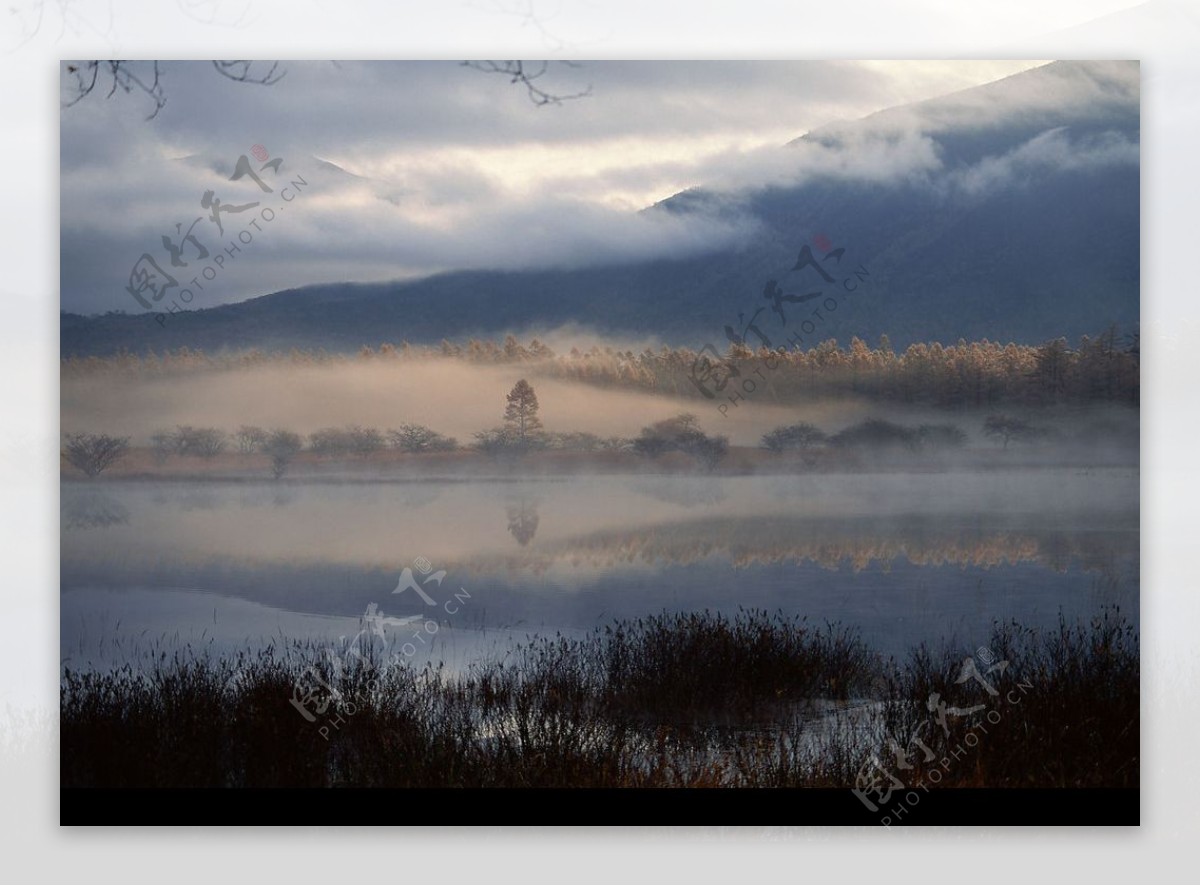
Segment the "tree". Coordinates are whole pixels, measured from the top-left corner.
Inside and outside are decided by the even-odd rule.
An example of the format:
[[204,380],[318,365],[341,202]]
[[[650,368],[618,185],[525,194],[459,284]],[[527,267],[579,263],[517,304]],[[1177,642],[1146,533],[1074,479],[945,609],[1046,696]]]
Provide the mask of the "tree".
[[[546,75],[550,68],[550,62],[546,61],[535,62],[515,60],[505,61],[464,61],[461,65],[487,73],[499,74],[507,78],[510,83],[524,86],[530,101],[537,106],[557,105],[565,101],[590,96],[592,87],[589,85],[579,92],[568,94],[549,92],[543,88],[536,82]],[[561,64],[571,67],[578,67],[577,63],[562,60]]]
[[683,413],[643,428],[638,438],[632,444],[634,451],[641,455],[654,458],[672,451],[680,451],[695,457],[711,470],[728,454],[728,440],[725,436],[709,437],[699,427],[697,417],[690,413]]
[[699,437],[689,442],[683,450],[692,455],[700,461],[708,469],[712,471],[728,453],[729,447],[728,437],[722,435],[710,437],[701,433]]
[[319,455],[339,455],[348,452],[350,447],[349,438],[344,430],[337,428],[321,428],[309,435],[308,444],[310,451]]
[[1067,384],[1067,375],[1072,355],[1065,340],[1061,338],[1046,343],[1037,349],[1034,373],[1034,378],[1039,392],[1045,400],[1054,401],[1065,392]]
[[224,450],[228,439],[224,432],[216,428],[198,428],[190,426],[178,426],[175,433],[176,447],[176,452],[181,455],[196,456],[210,460]]
[[285,474],[292,460],[302,447],[302,439],[299,434],[286,430],[276,429],[268,433],[263,445],[263,451],[271,457],[273,477],[278,480]]
[[412,424],[404,424],[398,429],[389,430],[388,434],[392,447],[398,450],[411,453],[416,453],[434,451],[451,451],[457,448],[458,444],[454,438],[446,437],[422,425]]
[[967,435],[961,428],[950,424],[922,424],[917,429],[917,435],[920,446],[932,449],[962,448],[967,443]]
[[830,440],[835,446],[849,448],[884,449],[901,448],[914,449],[918,441],[917,432],[910,428],[880,419],[868,419],[858,424],[847,428],[834,435]]
[[475,448],[488,455],[494,456],[512,452],[521,447],[515,437],[515,433],[509,427],[501,427],[478,432],[473,435],[476,440]]
[[802,422],[788,426],[778,427],[762,437],[762,446],[772,452],[779,453],[789,450],[807,451],[825,442],[827,438],[826,434],[811,424]]
[[352,425],[342,428],[322,428],[309,435],[309,447],[312,452],[321,455],[368,455],[383,448],[385,440],[382,434],[376,428],[366,428],[356,425]]
[[1032,425],[1024,419],[1015,418],[1010,415],[991,415],[983,422],[983,432],[990,437],[1000,437],[1004,443],[1004,449],[1008,449],[1009,440],[1031,442],[1057,438],[1062,436],[1062,432],[1052,427],[1045,427],[1037,425]]
[[[99,87],[110,98],[118,93],[143,95],[153,103],[153,110],[146,119],[154,119],[167,103],[161,62],[153,60],[84,60],[65,62],[65,74],[62,79],[64,94],[63,108],[69,108],[82,101]],[[462,65],[481,72],[502,75],[512,84],[524,87],[528,98],[536,106],[554,105],[591,95],[591,85],[575,93],[564,93],[543,88],[540,82],[551,70],[551,61],[463,61]],[[277,61],[214,60],[210,63],[220,76],[239,83],[273,86],[287,74]],[[578,67],[577,63],[563,60],[557,63],[567,67]]]
[[259,427],[242,425],[235,431],[234,438],[240,452],[244,454],[249,454],[260,450],[267,437],[267,432]]
[[[139,92],[154,101],[154,109],[146,119],[154,119],[166,104],[166,95],[159,61],[110,60],[88,60],[79,62],[66,63],[66,72],[73,81],[68,84],[68,77],[63,77],[64,87],[71,97],[63,103],[64,108],[77,104],[93,92],[98,85],[108,84],[107,97],[111,97],[119,91],[128,94]],[[246,61],[214,60],[212,64],[217,73],[230,80],[268,86],[278,82],[287,72],[279,69],[279,62],[261,63]],[[261,64],[256,70],[254,64]]]
[[639,435],[633,442],[633,450],[641,455],[654,458],[671,451],[678,451],[684,448],[699,437],[704,437],[703,432],[699,429],[697,417],[691,413],[682,413],[673,417],[659,421],[643,428]]
[[376,428],[366,428],[356,425],[351,425],[346,430],[349,451],[356,455],[368,455],[382,449],[384,445],[384,437]]
[[988,416],[984,424],[984,433],[988,436],[1002,439],[1005,450],[1011,440],[1029,438],[1035,434],[1035,430],[1032,425],[1022,419],[1007,415],[997,415]]
[[112,436],[104,434],[66,434],[65,447],[62,453],[69,463],[81,471],[89,478],[93,478],[124,456],[128,450],[129,438]]
[[566,432],[548,435],[547,441],[548,447],[562,450],[592,452],[602,447],[602,439],[596,435],[586,432]]
[[542,424],[538,416],[539,404],[532,386],[524,379],[520,379],[506,397],[508,403],[504,416],[505,425],[511,430],[521,444],[527,443],[528,439],[542,428]]
[[160,430],[152,434],[150,439],[156,462],[160,464],[164,463],[168,457],[178,452],[177,440],[175,434],[166,430]]

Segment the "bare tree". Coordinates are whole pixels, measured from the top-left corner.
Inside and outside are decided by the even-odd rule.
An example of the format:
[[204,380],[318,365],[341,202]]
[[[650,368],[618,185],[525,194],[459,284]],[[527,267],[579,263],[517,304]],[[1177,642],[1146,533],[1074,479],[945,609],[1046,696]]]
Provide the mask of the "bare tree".
[[[167,103],[161,62],[156,60],[84,60],[65,63],[63,108],[70,108],[100,89],[108,99],[119,93],[142,95],[152,103],[153,109],[146,119],[154,119]],[[523,87],[530,101],[537,106],[556,105],[591,94],[591,85],[576,93],[558,93],[542,87],[542,81],[552,65],[549,61],[515,61],[463,61],[462,65],[482,72],[503,75],[513,84]],[[213,60],[212,65],[217,74],[235,82],[266,86],[277,84],[286,74],[279,61]],[[577,62],[559,61],[564,66],[578,67]]]
[[104,434],[66,434],[65,447],[62,453],[69,463],[81,471],[89,478],[93,478],[124,456],[128,450],[129,438],[112,436]]
[[[166,104],[167,99],[162,80],[160,61],[106,60],[89,60],[67,63],[66,72],[72,79],[66,89],[69,97],[64,103],[63,108],[71,108],[98,89],[107,87],[106,98],[110,98],[119,91],[127,94],[140,93],[153,101],[154,109],[146,119],[154,119]],[[235,61],[213,60],[212,65],[221,76],[238,82],[270,86],[280,81],[286,72],[279,69],[279,62],[260,63],[251,61]]]
[[1001,439],[1005,450],[1011,440],[1027,438],[1033,434],[1034,428],[1027,422],[1022,419],[1006,415],[992,415],[987,417],[984,424],[984,435]]
[[278,481],[286,472],[296,454],[300,452],[303,442],[299,434],[281,429],[275,429],[268,434],[263,446],[263,451],[271,457],[273,477]]
[[389,430],[388,434],[392,447],[401,451],[412,453],[432,451],[451,451],[457,448],[457,441],[453,438],[446,437],[425,426],[416,424],[404,424],[398,429]]
[[241,425],[236,431],[234,437],[240,452],[248,454],[261,450],[267,438],[267,432],[262,427]]
[[384,444],[384,437],[376,428],[366,428],[356,425],[350,425],[343,428],[326,428],[320,429],[309,436],[309,447],[312,452],[321,455],[368,455],[382,448]]
[[172,431],[160,430],[152,434],[150,439],[156,462],[160,464],[164,463],[168,457],[178,453],[178,442],[176,436]]
[[[540,86],[538,82],[546,75],[550,68],[550,61],[528,61],[511,60],[507,61],[463,61],[463,66],[487,73],[497,74],[507,77],[511,84],[523,86],[531,102],[538,106],[559,105],[566,101],[585,97],[591,94],[590,84],[580,92],[566,94],[550,92]],[[578,67],[577,63],[562,61],[561,64],[571,67]]]
[[227,443],[227,435],[222,431],[216,428],[200,428],[189,426],[178,426],[175,435],[177,453],[181,455],[196,456],[207,459],[211,459],[223,451]]

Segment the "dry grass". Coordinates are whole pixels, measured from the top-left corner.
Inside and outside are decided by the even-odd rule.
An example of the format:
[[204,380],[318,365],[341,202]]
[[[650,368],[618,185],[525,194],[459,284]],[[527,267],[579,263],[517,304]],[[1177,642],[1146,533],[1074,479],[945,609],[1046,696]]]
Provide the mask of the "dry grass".
[[[224,660],[160,653],[141,667],[102,674],[65,672],[61,691],[62,779],[63,786],[681,787],[759,787],[854,786],[869,758],[893,759],[890,740],[908,747],[919,736],[939,762],[920,762],[905,781],[926,777],[974,730],[977,741],[936,778],[940,785],[1051,787],[1136,786],[1139,780],[1137,635],[1119,614],[1041,634],[1014,625],[997,627],[990,650],[1009,666],[986,677],[1001,697],[992,704],[1001,721],[991,726],[986,713],[949,719],[945,734],[926,704],[931,691],[956,704],[974,689],[975,699],[990,698],[972,681],[957,684],[965,654],[917,648],[903,667],[879,659],[850,632],[765,612],[744,611],[731,618],[713,614],[666,615],[610,625],[582,639],[539,637],[500,660],[481,663],[459,675],[400,666],[384,668],[373,651],[337,670],[318,663],[319,672],[340,696],[315,723],[306,721],[288,701],[321,650],[297,646]],[[1007,692],[1022,700],[1004,705]]]

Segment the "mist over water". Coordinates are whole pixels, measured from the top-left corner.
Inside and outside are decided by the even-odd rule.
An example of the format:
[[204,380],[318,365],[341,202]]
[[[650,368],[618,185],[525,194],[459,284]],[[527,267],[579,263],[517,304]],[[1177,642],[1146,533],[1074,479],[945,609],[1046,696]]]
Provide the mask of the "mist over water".
[[[528,633],[582,632],[614,620],[667,611],[770,609],[853,626],[877,649],[900,656],[914,643],[952,640],[971,648],[985,641],[995,619],[1049,627],[1063,615],[1086,618],[1113,604],[1136,621],[1139,579],[1138,472],[1131,469],[1050,468],[984,472],[827,474],[788,476],[569,476],[545,479],[441,480],[357,483],[163,482],[63,483],[62,496],[62,656],[74,669],[120,664],[153,647],[231,652],[289,639],[334,640],[355,634],[370,604],[395,621],[388,630],[397,643],[412,620],[435,618],[439,629],[412,661],[444,660],[455,666],[502,651]],[[401,572],[422,557],[446,575],[428,605],[410,590],[394,595]],[[444,604],[460,591],[469,594],[448,612]]]

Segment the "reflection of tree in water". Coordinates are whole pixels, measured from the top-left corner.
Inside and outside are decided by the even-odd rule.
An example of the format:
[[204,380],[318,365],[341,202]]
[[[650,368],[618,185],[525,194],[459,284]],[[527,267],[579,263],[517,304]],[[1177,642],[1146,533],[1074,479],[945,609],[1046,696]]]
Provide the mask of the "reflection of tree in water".
[[[1130,558],[1137,558],[1137,529],[1123,526],[1120,521],[1108,529],[1066,530],[1022,529],[1011,521],[992,527],[964,526],[954,521],[926,521],[913,517],[902,520],[825,520],[768,517],[742,519],[732,523],[725,518],[685,521],[630,530],[611,530],[550,542],[532,552],[479,558],[465,565],[472,570],[506,569],[541,574],[555,563],[605,568],[632,563],[686,565],[721,556],[737,569],[780,563],[813,563],[826,569],[859,572],[874,568],[887,571],[893,563],[906,562],[914,566],[949,566],[988,568],[1032,564],[1062,573],[1074,567],[1102,574],[1124,574]],[[509,508],[509,527],[513,534],[519,509]]]
[[507,505],[508,530],[523,548],[534,538],[538,527],[539,519],[536,503],[522,499],[519,503]]
[[74,496],[63,500],[61,518],[63,527],[71,530],[102,528],[118,525],[126,525],[130,517],[129,511],[121,502],[106,494],[98,492],[90,492],[84,495]]

